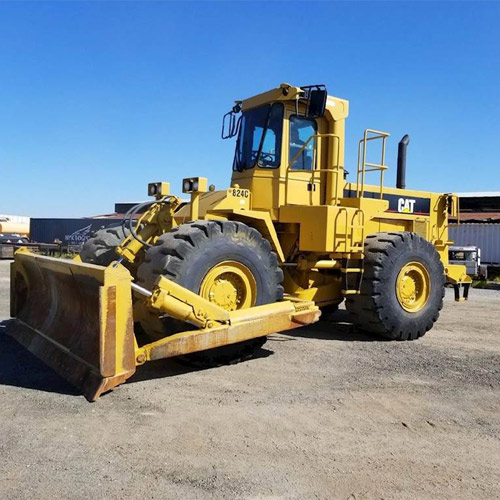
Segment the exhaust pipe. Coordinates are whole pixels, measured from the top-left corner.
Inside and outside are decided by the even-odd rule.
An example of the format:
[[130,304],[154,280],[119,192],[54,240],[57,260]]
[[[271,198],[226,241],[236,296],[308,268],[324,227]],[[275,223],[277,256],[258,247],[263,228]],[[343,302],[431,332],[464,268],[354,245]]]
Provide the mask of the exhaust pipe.
[[400,189],[405,189],[406,185],[406,167],[407,147],[410,141],[409,135],[407,134],[403,136],[398,145],[397,170],[397,180],[396,187]]

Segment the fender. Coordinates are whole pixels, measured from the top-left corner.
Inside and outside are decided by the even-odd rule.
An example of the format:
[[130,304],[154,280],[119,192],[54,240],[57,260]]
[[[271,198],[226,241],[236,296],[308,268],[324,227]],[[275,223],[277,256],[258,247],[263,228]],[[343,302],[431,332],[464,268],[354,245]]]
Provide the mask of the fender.
[[228,220],[232,220],[242,222],[251,227],[259,231],[269,242],[273,250],[277,254],[279,263],[281,264],[285,262],[285,258],[283,250],[279,241],[277,233],[270,215],[268,212],[252,210],[234,210],[221,212],[220,210],[207,212],[205,219],[220,219],[222,214]]

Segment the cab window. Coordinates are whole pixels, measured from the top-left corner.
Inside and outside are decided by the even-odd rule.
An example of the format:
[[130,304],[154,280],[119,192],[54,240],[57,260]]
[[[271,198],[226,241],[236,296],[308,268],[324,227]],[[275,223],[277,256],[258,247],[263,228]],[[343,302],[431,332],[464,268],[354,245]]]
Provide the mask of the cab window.
[[284,106],[280,103],[274,104],[252,109],[243,113],[241,120],[240,129],[235,154],[233,169],[239,171],[254,168],[256,165],[261,168],[279,168],[281,157],[282,127],[283,125],[283,114]]
[[304,149],[300,152],[309,138],[317,133],[317,125],[315,120],[295,115],[290,117],[290,136],[289,159],[292,170],[312,170],[314,167],[313,163],[314,151],[314,140],[309,141]]

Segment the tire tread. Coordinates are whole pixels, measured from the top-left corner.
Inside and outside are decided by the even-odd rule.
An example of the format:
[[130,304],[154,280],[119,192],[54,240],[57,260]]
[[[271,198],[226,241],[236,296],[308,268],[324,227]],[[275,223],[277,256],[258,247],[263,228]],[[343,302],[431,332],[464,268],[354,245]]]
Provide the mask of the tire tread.
[[[405,232],[386,232],[370,235],[365,239],[364,248],[365,257],[364,262],[364,272],[359,295],[346,299],[346,308],[351,314],[353,321],[360,329],[387,337],[396,340],[413,340],[422,336],[431,328],[439,316],[439,311],[443,308],[444,288],[444,269],[438,253],[431,243],[415,233]],[[431,262],[434,268],[439,270],[440,276],[434,278],[442,291],[429,299],[434,301],[423,316],[411,321],[411,326],[401,330],[399,318],[394,317],[386,305],[386,298],[385,294],[387,286],[385,275],[387,268],[393,264],[394,259],[408,248],[416,255],[425,255]]]

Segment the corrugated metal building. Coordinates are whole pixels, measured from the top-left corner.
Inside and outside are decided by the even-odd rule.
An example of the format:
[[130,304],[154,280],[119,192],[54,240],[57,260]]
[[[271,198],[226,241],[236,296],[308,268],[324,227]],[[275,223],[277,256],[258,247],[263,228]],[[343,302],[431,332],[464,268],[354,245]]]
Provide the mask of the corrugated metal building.
[[481,251],[481,259],[482,263],[489,264],[500,265],[500,191],[491,191],[489,192],[480,192],[458,193],[460,200],[460,224],[455,223],[450,225],[450,239],[458,246],[466,246],[470,245],[479,247]]
[[500,224],[488,223],[464,223],[459,225],[455,224],[450,225],[449,231],[450,239],[454,241],[454,245],[459,246],[468,246],[470,245],[479,247],[481,251],[481,262],[487,264],[500,265]]

